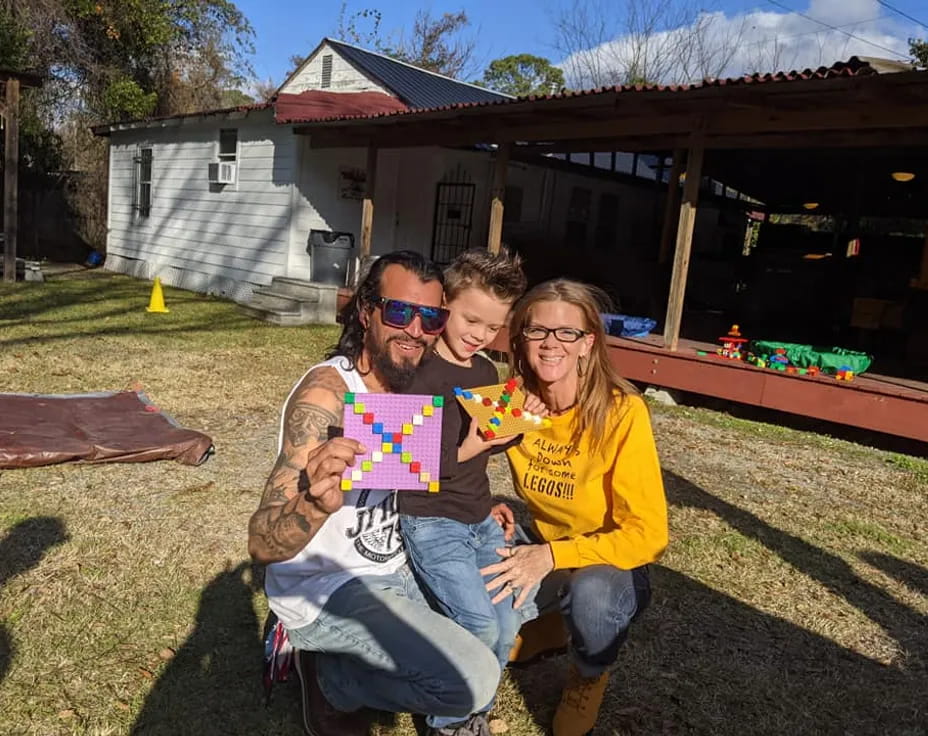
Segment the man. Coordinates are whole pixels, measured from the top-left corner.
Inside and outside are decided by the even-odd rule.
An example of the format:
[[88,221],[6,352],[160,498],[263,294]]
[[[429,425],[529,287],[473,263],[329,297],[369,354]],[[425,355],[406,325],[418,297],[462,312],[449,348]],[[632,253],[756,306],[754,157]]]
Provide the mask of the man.
[[350,736],[367,733],[367,724],[355,712],[363,708],[422,713],[431,717],[459,717],[461,723],[429,732],[449,736],[486,733],[483,717],[469,717],[491,701],[500,668],[491,651],[471,634],[429,608],[410,571],[398,532],[395,491],[340,490],[340,476],[365,450],[359,442],[345,437],[330,438],[330,427],[340,427],[344,392],[399,392],[408,387],[421,359],[432,347],[448,318],[442,304],[442,272],[417,253],[402,250],[377,259],[347,308],[342,336],[325,362],[310,369],[292,390],[283,411],[279,456],[249,526],[249,552],[257,562],[268,563],[266,587],[271,607],[287,629],[291,642],[298,651],[297,668],[303,687],[304,726],[311,736]]

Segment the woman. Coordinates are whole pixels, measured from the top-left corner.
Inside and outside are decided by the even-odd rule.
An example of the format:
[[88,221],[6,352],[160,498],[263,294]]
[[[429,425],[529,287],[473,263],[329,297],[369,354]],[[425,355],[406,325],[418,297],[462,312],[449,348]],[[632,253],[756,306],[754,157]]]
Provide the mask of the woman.
[[[533,517],[532,530],[522,533],[524,543],[503,551],[504,561],[484,569],[484,574],[498,575],[488,586],[497,591],[494,602],[516,591],[515,605],[520,608],[540,583],[535,600],[541,615],[559,609],[570,636],[569,675],[553,724],[554,736],[578,736],[588,733],[596,723],[608,676],[630,624],[648,603],[650,592],[647,565],[659,558],[667,543],[667,514],[661,474],[647,407],[634,388],[615,373],[608,358],[596,291],[590,286],[560,278],[534,287],[515,306],[511,320],[511,358],[513,370],[523,377],[526,389],[542,398],[550,411],[551,427],[528,435],[507,453],[516,490]],[[512,511],[502,506],[495,511],[503,526],[512,527]]]

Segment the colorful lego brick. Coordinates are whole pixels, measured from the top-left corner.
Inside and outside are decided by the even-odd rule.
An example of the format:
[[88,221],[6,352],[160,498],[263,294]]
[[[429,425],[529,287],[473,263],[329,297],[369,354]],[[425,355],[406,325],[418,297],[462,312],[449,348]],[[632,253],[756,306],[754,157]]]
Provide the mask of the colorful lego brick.
[[424,418],[421,414],[417,414],[412,417],[412,422],[414,426],[419,426],[423,425]]
[[374,415],[371,413],[365,413],[363,416],[363,423],[369,425],[373,424],[374,420]]
[[401,453],[401,460],[404,464],[408,464],[412,462],[412,457],[411,452],[405,451]]
[[352,482],[350,479],[346,479],[342,478],[340,485],[340,489],[345,492],[352,490]]
[[355,394],[351,392],[346,392],[344,396],[344,404],[353,404],[355,400]]
[[371,460],[375,463],[379,463],[383,461],[384,457],[382,451],[373,451],[371,454]]
[[439,492],[440,487],[440,483],[437,481],[430,481],[428,484],[428,491],[431,493],[435,493]]
[[433,406],[439,408],[443,407],[444,403],[444,397],[441,395],[437,395],[433,397],[432,402]]
[[358,415],[363,415],[365,412],[365,408],[364,404],[360,403],[354,403],[353,406],[354,413]]
[[372,460],[365,460],[361,462],[361,471],[368,472],[374,469],[373,468],[374,464]]
[[393,446],[391,442],[386,442],[381,445],[381,450],[384,455],[390,455],[393,451]]
[[431,405],[426,405],[422,407],[422,415],[425,417],[432,417],[434,413],[434,407]]
[[372,426],[372,432],[375,434],[383,434],[384,431],[383,424],[379,422],[374,422]]
[[361,480],[363,476],[363,473],[361,469],[356,469],[351,472],[351,479],[353,482],[357,482]]
[[421,463],[417,461],[411,461],[409,465],[409,469],[411,473],[419,474],[421,468]]
[[402,435],[411,435],[413,432],[413,427],[412,423],[403,424],[402,431]]
[[428,483],[430,481],[431,475],[428,471],[421,471],[418,476],[420,481],[424,483]]

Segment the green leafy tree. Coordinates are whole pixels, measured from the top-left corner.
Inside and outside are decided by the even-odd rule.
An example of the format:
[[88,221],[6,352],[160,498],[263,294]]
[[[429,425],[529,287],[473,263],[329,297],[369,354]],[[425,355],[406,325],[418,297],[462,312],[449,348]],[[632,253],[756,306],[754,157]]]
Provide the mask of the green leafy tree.
[[916,39],[909,39],[910,47],[910,54],[917,67],[923,69],[928,69],[928,41]]
[[528,54],[520,54],[505,57],[492,61],[484,72],[482,84],[497,91],[516,96],[545,95],[560,91],[565,85],[564,75],[561,69],[552,65],[548,59]]

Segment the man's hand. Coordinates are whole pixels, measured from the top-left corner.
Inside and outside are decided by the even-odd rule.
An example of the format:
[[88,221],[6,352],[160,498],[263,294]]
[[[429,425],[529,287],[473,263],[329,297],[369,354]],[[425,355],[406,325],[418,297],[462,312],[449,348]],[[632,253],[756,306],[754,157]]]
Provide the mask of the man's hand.
[[468,434],[462,442],[458,449],[458,462],[462,463],[471,459],[495,446],[505,444],[511,440],[510,436],[496,438],[489,440],[484,439],[479,433],[479,425],[476,419],[472,417],[469,427]]
[[343,437],[330,440],[316,447],[308,453],[305,472],[309,487],[305,491],[306,498],[321,511],[330,515],[340,509],[343,505],[344,493],[340,488],[341,478],[346,468],[354,466],[356,456],[366,453],[366,448],[355,440]]
[[504,503],[498,503],[491,508],[491,515],[503,530],[504,534],[504,541],[509,542],[514,535],[516,526],[513,511]]

